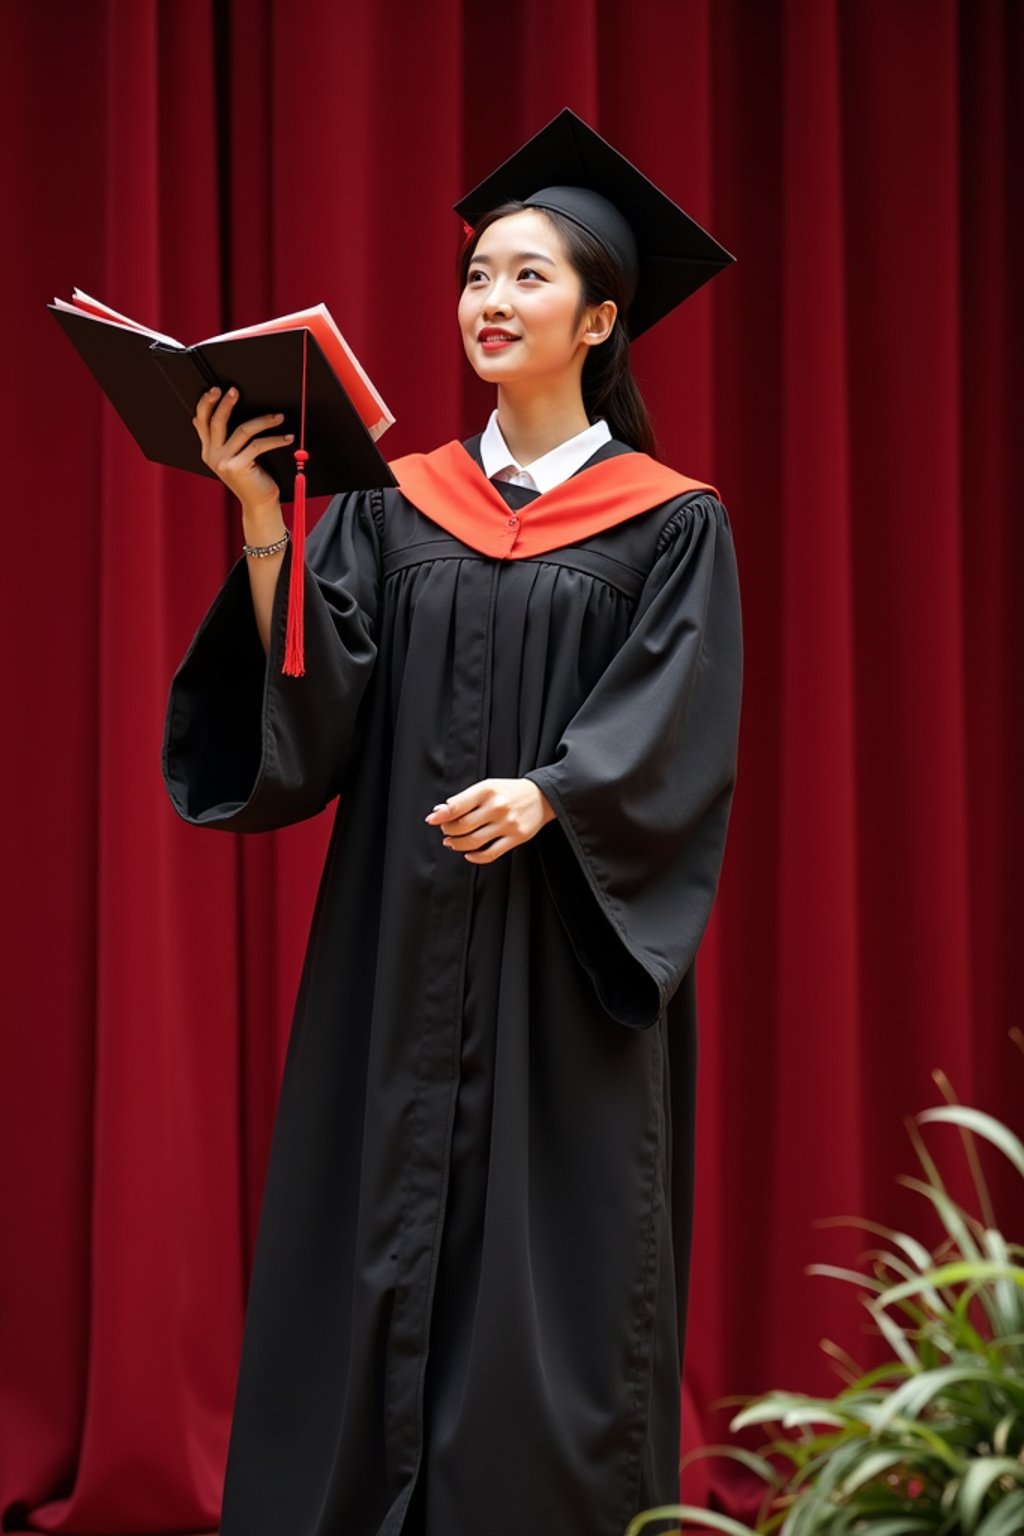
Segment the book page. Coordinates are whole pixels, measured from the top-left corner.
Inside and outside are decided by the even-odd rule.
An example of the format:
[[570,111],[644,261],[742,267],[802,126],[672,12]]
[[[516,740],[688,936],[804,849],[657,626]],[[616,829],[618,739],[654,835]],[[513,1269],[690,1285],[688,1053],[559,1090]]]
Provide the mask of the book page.
[[54,301],[55,306],[70,313],[81,314],[142,333],[175,348],[182,348],[182,343],[173,338],[141,324],[117,312],[86,294],[76,287],[73,291],[73,302],[69,304],[55,296]]
[[324,355],[353,402],[374,441],[394,422],[394,417],[345,340],[326,305],[322,303],[309,309],[211,337],[198,345],[294,329],[308,328],[315,337]]

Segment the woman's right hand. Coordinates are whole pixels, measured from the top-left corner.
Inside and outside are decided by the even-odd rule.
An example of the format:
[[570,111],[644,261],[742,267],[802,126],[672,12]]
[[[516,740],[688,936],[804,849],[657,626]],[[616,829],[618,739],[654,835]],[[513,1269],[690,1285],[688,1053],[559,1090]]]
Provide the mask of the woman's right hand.
[[283,420],[283,413],[275,413],[253,418],[237,425],[228,436],[228,419],[238,397],[233,387],[221,396],[220,388],[212,388],[201,397],[192,421],[202,443],[202,460],[238,498],[248,516],[261,515],[279,505],[280,493],[276,482],[257,462],[258,455],[269,449],[285,445],[293,440],[293,434],[255,437],[257,433]]

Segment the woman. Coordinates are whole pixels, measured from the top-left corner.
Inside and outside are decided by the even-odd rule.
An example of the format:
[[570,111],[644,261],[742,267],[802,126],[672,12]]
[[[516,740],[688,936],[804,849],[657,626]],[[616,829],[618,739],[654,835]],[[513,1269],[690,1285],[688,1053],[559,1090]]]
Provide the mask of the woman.
[[[206,461],[241,500],[246,551],[216,598],[172,684],[163,761],[168,793],[186,820],[231,831],[262,831],[300,820],[339,797],[288,1049],[264,1195],[225,1482],[222,1536],[619,1536],[636,1510],[678,1497],[679,1381],[689,1260],[696,1046],[694,961],[717,885],[735,779],[742,664],[739,592],[729,519],[715,492],[649,457],[650,427],[628,366],[627,317],[634,333],[707,278],[707,265],[658,293],[643,229],[653,188],[571,113],[562,113],[482,187],[487,208],[462,251],[459,323],[470,364],[497,388],[497,408],[481,436],[392,464],[400,488],[337,495],[309,538],[304,582],[306,674],[281,677],[290,548],[262,451],[285,440],[270,417],[232,423],[233,398],[204,395],[194,418]],[[579,143],[605,161],[581,167]]]

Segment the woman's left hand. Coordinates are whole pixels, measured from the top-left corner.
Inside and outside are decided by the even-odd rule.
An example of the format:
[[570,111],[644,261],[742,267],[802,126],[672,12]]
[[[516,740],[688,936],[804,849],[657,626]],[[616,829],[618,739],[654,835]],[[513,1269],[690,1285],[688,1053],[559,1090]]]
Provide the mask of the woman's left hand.
[[425,818],[429,824],[439,826],[445,835],[444,845],[464,854],[467,860],[477,863],[492,862],[506,852],[532,838],[556,813],[533,780],[488,778],[471,786],[436,806]]

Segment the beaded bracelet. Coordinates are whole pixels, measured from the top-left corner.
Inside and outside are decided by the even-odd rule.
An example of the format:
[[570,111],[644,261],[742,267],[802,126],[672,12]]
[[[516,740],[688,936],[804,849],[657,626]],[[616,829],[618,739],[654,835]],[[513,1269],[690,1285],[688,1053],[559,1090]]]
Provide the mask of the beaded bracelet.
[[273,555],[284,549],[290,538],[290,531],[286,528],[283,537],[271,544],[263,546],[251,546],[243,543],[243,553],[248,557],[265,558]]

